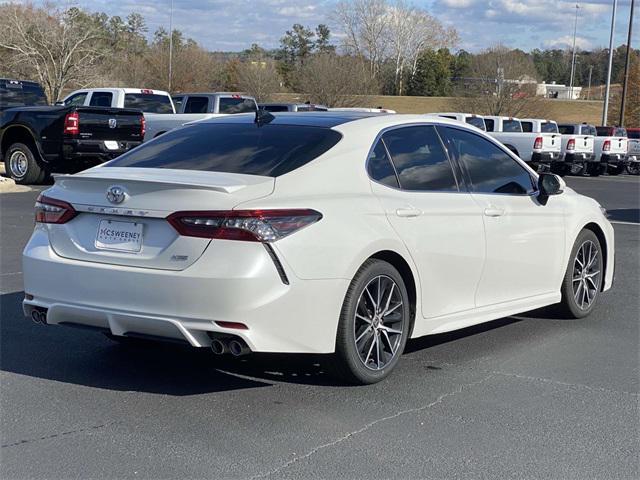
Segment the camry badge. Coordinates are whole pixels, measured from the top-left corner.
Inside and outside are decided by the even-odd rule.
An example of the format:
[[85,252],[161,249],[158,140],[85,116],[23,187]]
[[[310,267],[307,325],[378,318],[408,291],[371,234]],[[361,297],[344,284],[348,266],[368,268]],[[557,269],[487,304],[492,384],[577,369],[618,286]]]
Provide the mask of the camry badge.
[[125,199],[126,193],[123,187],[114,185],[109,188],[106,193],[106,197],[109,202],[114,204],[118,204],[122,203]]

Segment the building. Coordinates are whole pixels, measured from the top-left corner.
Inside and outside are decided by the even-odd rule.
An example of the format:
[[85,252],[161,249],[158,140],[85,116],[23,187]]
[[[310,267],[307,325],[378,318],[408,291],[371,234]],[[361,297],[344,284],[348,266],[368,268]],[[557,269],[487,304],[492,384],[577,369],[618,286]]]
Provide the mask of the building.
[[580,99],[582,88],[575,86],[571,89],[570,87],[563,84],[557,84],[553,82],[551,83],[541,83],[537,84],[536,91],[536,96],[542,96],[546,98],[554,98],[566,100],[576,100]]

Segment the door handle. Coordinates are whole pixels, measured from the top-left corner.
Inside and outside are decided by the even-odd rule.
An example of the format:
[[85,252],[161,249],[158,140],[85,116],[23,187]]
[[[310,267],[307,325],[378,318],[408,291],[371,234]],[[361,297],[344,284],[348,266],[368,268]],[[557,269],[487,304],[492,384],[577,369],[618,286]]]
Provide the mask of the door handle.
[[484,213],[485,216],[494,217],[499,217],[503,215],[504,215],[505,211],[504,209],[492,206],[485,208]]
[[422,214],[421,210],[415,208],[409,207],[405,207],[407,208],[400,208],[396,209],[396,215],[400,217],[416,217]]

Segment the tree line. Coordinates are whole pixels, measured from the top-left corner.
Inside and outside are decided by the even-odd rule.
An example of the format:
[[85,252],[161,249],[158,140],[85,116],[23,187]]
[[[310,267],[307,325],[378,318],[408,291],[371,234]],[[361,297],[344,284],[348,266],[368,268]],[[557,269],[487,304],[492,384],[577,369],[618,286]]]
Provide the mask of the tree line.
[[[43,85],[50,100],[57,100],[70,90],[88,86],[136,86],[168,90],[172,92],[212,90],[247,91],[263,101],[280,92],[296,92],[308,96],[312,101],[333,106],[351,106],[363,99],[354,95],[376,94],[466,97],[482,113],[519,113],[535,94],[531,89],[535,80],[569,84],[571,51],[557,49],[525,51],[495,45],[474,54],[458,48],[459,38],[455,29],[445,26],[425,10],[401,0],[342,0],[337,3],[328,21],[343,33],[340,43],[334,43],[329,25],[320,24],[312,28],[297,23],[283,34],[277,49],[265,49],[256,44],[242,52],[210,52],[177,29],[170,33],[162,27],[150,34],[143,15],[132,13],[124,18],[103,13],[91,13],[76,7],[64,9],[48,3],[42,5],[5,3],[0,8],[0,76],[37,80]],[[577,60],[574,85],[587,86],[590,74],[592,86],[605,83],[607,50],[597,49],[592,51],[580,51]],[[612,82],[622,81],[625,48],[621,46],[614,51]],[[170,35],[173,43],[171,79],[168,72]],[[635,49],[632,56],[637,65],[640,53]]]

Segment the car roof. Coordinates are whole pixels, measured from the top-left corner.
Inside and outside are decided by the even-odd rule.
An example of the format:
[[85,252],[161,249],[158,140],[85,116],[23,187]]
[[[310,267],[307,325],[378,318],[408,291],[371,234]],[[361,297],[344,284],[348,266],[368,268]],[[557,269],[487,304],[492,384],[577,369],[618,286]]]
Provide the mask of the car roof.
[[[382,113],[354,112],[336,112],[313,111],[309,112],[269,112],[275,118],[268,123],[274,125],[288,125],[313,126],[330,128],[335,126],[365,118],[375,116],[384,116],[389,115]],[[217,117],[197,122],[198,123],[255,123],[255,113],[248,113],[246,114],[236,114],[223,117]]]
[[40,85],[38,82],[29,80],[24,80],[5,78],[0,78],[0,82],[17,82],[21,84],[36,85]]

